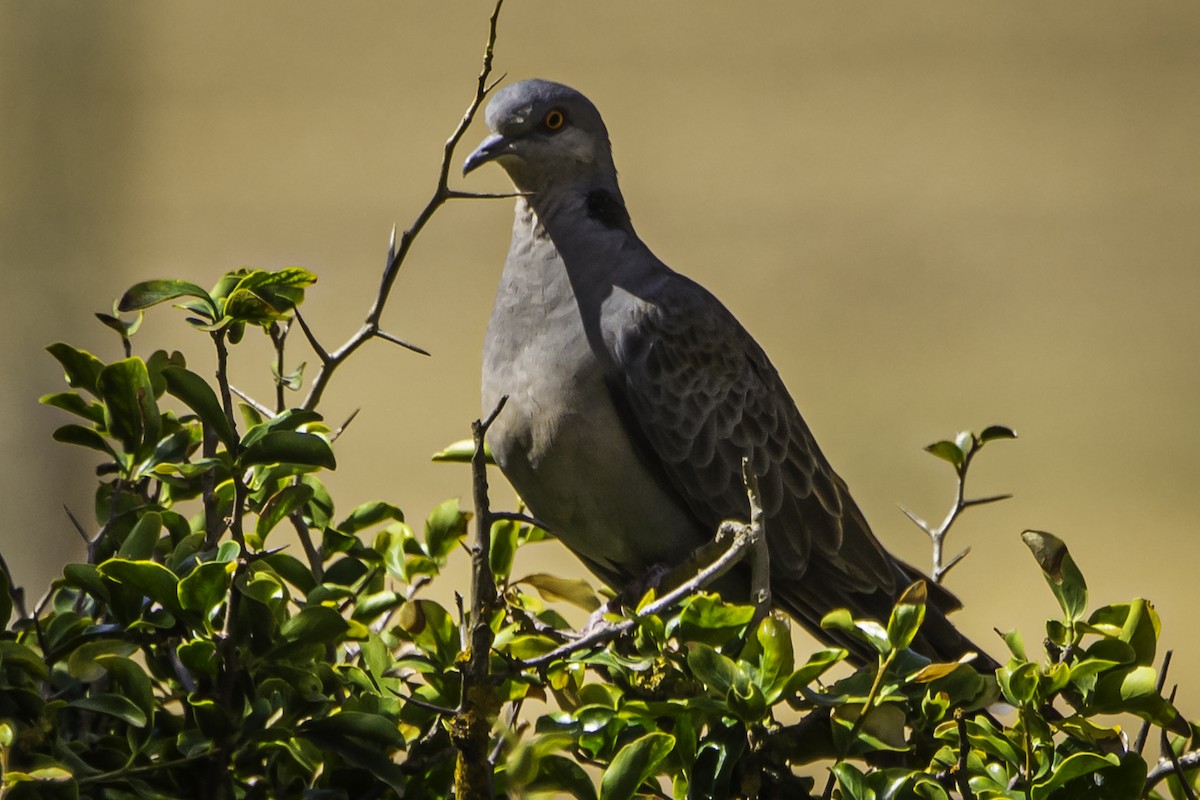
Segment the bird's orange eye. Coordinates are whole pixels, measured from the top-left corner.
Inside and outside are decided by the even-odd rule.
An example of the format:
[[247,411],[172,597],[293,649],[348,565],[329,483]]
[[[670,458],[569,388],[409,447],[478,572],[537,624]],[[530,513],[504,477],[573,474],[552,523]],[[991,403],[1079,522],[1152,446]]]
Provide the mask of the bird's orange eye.
[[561,129],[565,123],[565,116],[561,110],[556,108],[548,111],[544,117],[542,123],[543,127],[549,131],[557,131]]

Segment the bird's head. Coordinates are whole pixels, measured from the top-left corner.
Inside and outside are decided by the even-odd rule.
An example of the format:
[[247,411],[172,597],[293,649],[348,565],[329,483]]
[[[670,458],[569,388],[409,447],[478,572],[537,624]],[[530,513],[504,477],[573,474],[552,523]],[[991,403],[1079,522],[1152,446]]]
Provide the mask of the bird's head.
[[561,84],[542,80],[527,80],[506,86],[493,97],[486,108],[486,121],[492,132],[467,159],[463,168],[464,175],[489,161],[496,161],[505,169],[519,190],[536,193],[559,187],[615,186],[615,176],[607,130],[596,107],[579,92]]

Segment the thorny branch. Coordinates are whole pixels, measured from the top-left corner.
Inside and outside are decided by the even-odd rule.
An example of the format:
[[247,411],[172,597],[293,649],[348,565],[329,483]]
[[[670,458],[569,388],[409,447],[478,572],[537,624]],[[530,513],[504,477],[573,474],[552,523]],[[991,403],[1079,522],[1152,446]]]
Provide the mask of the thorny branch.
[[504,0],[497,0],[489,22],[489,31],[475,93],[458,125],[445,143],[437,184],[433,196],[396,242],[394,229],[389,246],[387,262],[377,294],[360,329],[341,346],[331,353],[322,347],[307,324],[297,315],[302,330],[320,361],[309,392],[301,407],[310,411],[317,406],[334,372],[357,349],[372,338],[383,338],[427,355],[425,351],[380,330],[380,321],[396,277],[414,241],[435,213],[447,200],[464,198],[513,196],[500,194],[478,195],[449,189],[449,177],[455,149],[487,96],[497,83],[487,80],[491,74],[498,19]]

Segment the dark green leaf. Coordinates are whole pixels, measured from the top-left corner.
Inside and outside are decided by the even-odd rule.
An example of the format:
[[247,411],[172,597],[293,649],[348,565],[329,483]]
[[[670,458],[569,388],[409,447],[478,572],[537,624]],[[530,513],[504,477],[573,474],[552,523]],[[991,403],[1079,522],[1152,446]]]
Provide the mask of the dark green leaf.
[[443,502],[433,509],[426,521],[425,530],[426,543],[430,556],[439,561],[446,558],[458,545],[465,536],[471,515],[460,510],[458,500],[452,499]]
[[161,436],[162,423],[145,363],[140,358],[127,358],[108,365],[100,373],[97,379],[97,389],[105,404],[105,423],[109,432],[121,441],[125,451],[136,456],[139,460],[149,455]]
[[117,458],[117,454],[106,438],[94,429],[75,424],[68,424],[56,429],[52,436],[55,441],[86,447],[106,454],[115,459]]
[[384,749],[398,749],[404,747],[405,741],[395,722],[377,714],[348,711],[344,711],[331,716],[310,720],[300,727],[303,733],[313,732],[327,735],[353,737]]
[[228,562],[213,561],[200,564],[178,583],[178,601],[184,609],[198,613],[207,621],[212,613],[225,599],[234,565]]
[[337,525],[338,530],[349,534],[353,534],[372,526],[387,521],[404,521],[404,514],[400,508],[389,503],[377,501],[363,504],[355,508],[348,517]]
[[91,711],[115,717],[136,728],[143,728],[147,722],[146,714],[134,703],[126,697],[116,694],[102,694],[97,696],[78,699],[67,704],[71,707]]
[[173,300],[183,297],[197,297],[203,302],[211,320],[216,318],[216,306],[209,294],[199,286],[185,281],[173,280],[151,280],[137,283],[123,295],[117,305],[118,311],[125,312],[146,308],[162,302]]
[[301,610],[299,614],[288,619],[281,628],[280,633],[283,639],[291,643],[335,643],[349,630],[349,624],[337,611],[326,606],[310,606]]
[[157,512],[151,511],[142,515],[136,524],[126,537],[116,555],[120,558],[136,561],[146,559],[152,555],[159,540],[162,524],[162,515]]
[[204,675],[214,679],[217,675],[218,667],[218,661],[215,643],[207,639],[195,639],[180,643],[176,649],[180,662],[195,675]]
[[97,425],[102,425],[104,419],[103,408],[99,403],[85,401],[77,392],[62,392],[45,395],[38,400],[42,404],[61,409],[80,416]]
[[117,654],[97,655],[96,662],[108,671],[123,696],[135,704],[143,714],[148,722],[154,719],[154,698],[150,678],[143,667],[131,659]]
[[318,435],[293,431],[280,430],[269,432],[246,447],[241,456],[240,463],[244,466],[279,463],[285,463],[331,469],[336,469],[336,460],[328,442]]
[[657,773],[659,766],[674,746],[674,737],[666,733],[652,732],[622,747],[605,771],[601,781],[600,794],[601,800],[627,800],[632,797],[644,781]]
[[489,563],[492,574],[498,578],[505,579],[510,575],[517,546],[520,524],[512,520],[499,520],[492,523],[489,545]]
[[523,788],[530,794],[550,791],[564,793],[579,800],[597,800],[597,794],[594,784],[582,767],[571,759],[558,755],[545,755],[539,760],[537,776]]
[[217,435],[229,452],[236,453],[238,438],[213,389],[197,374],[181,367],[167,367],[161,371],[167,386],[167,390],[194,411],[204,425]]
[[1093,774],[1099,770],[1120,764],[1118,757],[1110,754],[1104,756],[1087,752],[1078,752],[1067,757],[1053,769],[1048,779],[1033,786],[1030,795],[1031,800],[1049,800],[1054,791],[1069,781],[1082,776]]
[[281,521],[308,503],[313,498],[313,488],[304,484],[296,484],[285,487],[269,499],[260,514],[256,525],[257,545],[261,547],[270,531]]
[[79,350],[63,342],[59,342],[47,346],[46,350],[61,364],[64,369],[66,380],[71,387],[83,389],[94,395],[98,395],[97,390],[98,377],[104,366],[103,362],[90,353]]
[[100,575],[121,584],[133,587],[146,597],[158,603],[166,609],[175,613],[181,609],[177,593],[179,582],[175,575],[165,567],[153,561],[141,560],[135,561],[118,558],[113,558],[96,567]]
[[979,440],[981,444],[996,440],[1017,438],[1016,432],[1010,428],[1000,425],[992,425],[985,428],[979,435]]

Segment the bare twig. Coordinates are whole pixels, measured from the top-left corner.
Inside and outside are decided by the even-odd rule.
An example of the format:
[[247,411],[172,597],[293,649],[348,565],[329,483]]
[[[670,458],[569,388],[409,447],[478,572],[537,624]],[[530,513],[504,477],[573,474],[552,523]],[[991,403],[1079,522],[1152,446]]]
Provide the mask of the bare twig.
[[230,391],[260,414],[269,419],[277,415],[279,412],[274,410],[262,403],[256,400],[250,395],[231,384]]
[[301,407],[311,410],[317,406],[334,371],[355,351],[370,339],[379,336],[381,317],[397,275],[415,239],[435,213],[447,200],[455,199],[463,194],[449,189],[449,177],[455,149],[473,120],[483,101],[495,84],[487,82],[492,66],[498,19],[504,0],[497,0],[489,22],[489,31],[475,93],[459,123],[445,143],[435,193],[410,226],[402,233],[398,242],[393,237],[389,245],[388,259],[377,294],[360,329],[335,351],[322,355],[315,338],[300,317],[301,326],[321,361],[308,394]]
[[338,428],[331,432],[330,437],[330,441],[331,443],[337,440],[344,432],[354,420],[360,412],[362,408],[356,408],[345,420]]
[[426,356],[431,356],[429,351],[417,345],[410,343],[384,331],[375,331],[375,338],[380,338],[405,348],[416,353]]

